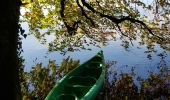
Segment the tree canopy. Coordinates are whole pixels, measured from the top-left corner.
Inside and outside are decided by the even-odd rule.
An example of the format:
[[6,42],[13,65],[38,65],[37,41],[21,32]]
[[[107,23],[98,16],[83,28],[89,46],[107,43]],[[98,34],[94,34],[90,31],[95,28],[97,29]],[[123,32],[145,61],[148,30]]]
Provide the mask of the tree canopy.
[[22,14],[21,21],[29,23],[29,28],[30,34],[34,34],[42,43],[46,43],[45,37],[52,34],[55,34],[55,40],[49,43],[49,51],[58,50],[63,52],[68,51],[72,51],[82,49],[91,49],[87,46],[92,45],[99,47],[106,44],[108,40],[113,40],[120,39],[122,42],[124,47],[128,48],[131,42],[133,46],[133,41],[137,41],[141,45],[148,45],[148,48],[152,48],[155,43],[161,44],[161,47],[170,50],[170,36],[169,38],[170,32],[169,30],[170,26],[170,2],[167,0],[107,0],[22,0],[23,4],[27,4],[21,9],[24,9],[24,13]]

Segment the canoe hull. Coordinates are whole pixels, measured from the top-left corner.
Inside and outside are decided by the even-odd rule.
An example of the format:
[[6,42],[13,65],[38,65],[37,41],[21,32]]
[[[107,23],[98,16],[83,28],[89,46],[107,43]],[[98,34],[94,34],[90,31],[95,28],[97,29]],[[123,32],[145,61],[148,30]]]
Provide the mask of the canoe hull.
[[72,70],[59,81],[50,92],[46,98],[46,100],[91,100],[95,99],[95,98],[101,89],[104,83],[105,73],[105,65],[104,60],[103,53],[101,50],[100,52],[96,54],[96,55],[86,62]]

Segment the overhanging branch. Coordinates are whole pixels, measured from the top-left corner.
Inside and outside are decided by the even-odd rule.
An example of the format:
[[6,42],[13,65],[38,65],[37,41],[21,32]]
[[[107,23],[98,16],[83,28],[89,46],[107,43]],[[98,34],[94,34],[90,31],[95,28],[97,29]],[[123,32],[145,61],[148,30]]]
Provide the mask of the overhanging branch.
[[65,25],[67,29],[69,34],[72,35],[72,34],[76,29],[77,31],[78,25],[80,23],[82,22],[80,20],[76,21],[71,25],[73,26],[70,26],[67,22],[66,18],[64,14],[65,6],[65,0],[61,0],[60,4],[61,6],[60,15],[64,23],[64,25]]
[[85,16],[85,18],[89,20],[93,26],[95,25],[94,21],[89,17],[88,16],[82,6],[80,5],[79,0],[76,0],[77,5],[80,7],[81,11],[83,16]]
[[161,37],[154,34],[150,28],[143,22],[139,20],[132,18],[128,16],[124,17],[119,19],[113,16],[103,14],[97,11],[90,5],[84,0],[81,0],[82,4],[86,7],[91,11],[94,13],[99,14],[100,17],[102,17],[106,18],[110,20],[117,25],[118,25],[118,28],[121,32],[119,25],[117,24],[124,22],[125,21],[129,21],[133,23],[138,23],[142,25],[142,27],[143,25],[145,29],[146,28],[151,35],[155,36],[161,40],[162,41],[165,39]]

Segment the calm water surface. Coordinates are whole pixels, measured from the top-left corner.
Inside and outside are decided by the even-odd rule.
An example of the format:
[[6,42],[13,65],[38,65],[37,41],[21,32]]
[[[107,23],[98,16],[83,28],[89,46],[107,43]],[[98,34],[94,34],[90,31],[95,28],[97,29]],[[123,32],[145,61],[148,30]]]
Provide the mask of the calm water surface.
[[[146,76],[147,74],[145,73],[149,70],[156,71],[156,67],[157,65],[160,61],[160,57],[156,55],[163,52],[163,50],[157,46],[156,47],[157,52],[152,54],[152,60],[149,60],[144,52],[147,50],[145,46],[140,46],[140,49],[137,48],[137,45],[131,46],[129,49],[129,51],[127,51],[121,46],[121,42],[119,41],[110,41],[108,45],[104,47],[100,48],[95,47],[91,47],[92,49],[92,51],[87,51],[83,50],[75,52],[69,52],[64,56],[59,53],[60,52],[55,52],[49,53],[48,50],[48,46],[46,45],[42,45],[33,35],[29,35],[26,39],[23,39],[23,48],[24,52],[22,53],[23,57],[25,60],[25,71],[30,71],[32,67],[36,65],[36,63],[42,62],[45,67],[47,65],[49,60],[56,60],[56,63],[60,64],[63,58],[65,58],[68,56],[69,56],[74,59],[79,59],[81,64],[87,60],[91,57],[95,55],[98,51],[103,50],[104,52],[105,61],[109,60],[113,60],[118,62],[117,63],[111,70],[121,71],[126,72],[128,72],[131,68],[132,67],[136,67],[136,70],[139,75]],[[170,66],[170,52],[167,52],[167,54],[166,61],[168,66]],[[22,26],[25,30],[27,34],[28,32],[28,27],[26,23],[22,23]],[[49,41],[53,40],[54,36],[50,36],[46,38]],[[130,67],[126,67],[128,66],[132,66]]]

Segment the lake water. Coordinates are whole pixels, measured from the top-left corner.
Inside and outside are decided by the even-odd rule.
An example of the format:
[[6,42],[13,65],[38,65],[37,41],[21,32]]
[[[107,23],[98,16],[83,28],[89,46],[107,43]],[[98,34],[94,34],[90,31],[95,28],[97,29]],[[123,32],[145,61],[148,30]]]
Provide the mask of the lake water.
[[[163,52],[163,50],[158,46],[155,47],[157,51],[157,52],[152,54],[152,58],[150,61],[147,57],[146,53],[144,53],[147,49],[146,50],[146,46],[140,46],[140,49],[137,48],[137,44],[136,46],[134,42],[134,46],[130,46],[129,51],[127,51],[121,46],[121,42],[119,41],[109,41],[109,45],[106,46],[101,48],[93,47],[90,48],[92,49],[91,51],[87,51],[83,50],[75,52],[69,52],[64,56],[59,53],[60,52],[55,52],[49,53],[48,50],[48,46],[46,45],[42,45],[33,35],[29,35],[26,39],[23,39],[22,44],[24,52],[23,51],[22,55],[25,60],[24,65],[25,63],[25,71],[30,71],[31,69],[31,67],[35,66],[37,62],[42,62],[44,66],[46,66],[49,60],[56,60],[56,63],[60,64],[63,58],[65,58],[68,56],[69,56],[74,59],[79,59],[81,64],[87,60],[91,57],[95,55],[98,51],[103,50],[104,52],[105,61],[112,60],[117,61],[117,64],[110,70],[113,70],[127,72],[131,69],[131,67],[136,67],[136,71],[139,75],[144,76],[148,75],[145,73],[149,70],[156,71],[157,64],[161,61],[159,60],[161,60],[159,56],[157,56],[158,54]],[[166,60],[168,66],[170,66],[170,52],[167,51],[167,56],[165,60]],[[21,24],[26,33],[28,33],[28,25],[25,23],[23,23]],[[52,41],[54,37],[53,36],[49,36],[48,38],[49,42],[51,39]],[[127,65],[130,66],[130,67],[127,67]]]

